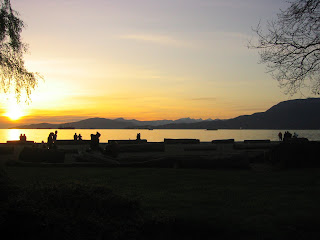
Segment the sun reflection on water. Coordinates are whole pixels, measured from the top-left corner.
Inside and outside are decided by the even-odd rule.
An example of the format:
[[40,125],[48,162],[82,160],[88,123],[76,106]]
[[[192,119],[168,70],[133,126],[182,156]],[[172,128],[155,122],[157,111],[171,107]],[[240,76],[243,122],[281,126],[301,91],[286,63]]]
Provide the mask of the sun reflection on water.
[[21,133],[21,130],[19,129],[7,129],[7,131],[5,131],[7,134],[6,138],[8,141],[15,140],[19,140],[19,137]]

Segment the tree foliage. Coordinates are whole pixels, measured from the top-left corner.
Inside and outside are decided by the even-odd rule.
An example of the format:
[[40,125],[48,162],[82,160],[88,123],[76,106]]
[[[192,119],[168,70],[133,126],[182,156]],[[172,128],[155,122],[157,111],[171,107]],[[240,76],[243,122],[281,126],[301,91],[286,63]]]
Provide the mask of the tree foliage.
[[23,54],[27,52],[27,45],[22,42],[20,34],[25,25],[23,21],[19,18],[19,14],[12,9],[10,0],[1,0],[0,17],[0,84],[4,92],[7,92],[13,89],[15,93],[17,100],[20,100],[22,92],[26,93],[27,99],[30,99],[31,92],[37,85],[38,80],[40,76],[38,73],[29,72],[25,67],[23,58]]
[[268,70],[286,91],[286,93],[293,94],[305,87],[309,87],[312,93],[320,94],[320,0],[297,0],[289,3],[292,4],[285,10],[280,12],[275,20],[268,22],[266,31],[263,31],[260,24],[254,30],[258,37],[258,42],[254,44],[250,43],[250,47],[259,50],[260,58],[260,63],[266,64]]

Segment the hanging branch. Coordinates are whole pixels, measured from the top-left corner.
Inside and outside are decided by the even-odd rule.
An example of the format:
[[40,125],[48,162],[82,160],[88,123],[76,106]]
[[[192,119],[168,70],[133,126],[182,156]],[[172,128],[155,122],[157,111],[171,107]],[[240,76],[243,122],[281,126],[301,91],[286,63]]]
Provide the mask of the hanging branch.
[[0,86],[5,93],[9,92],[13,87],[17,101],[20,101],[21,94],[25,92],[27,99],[25,100],[30,100],[31,91],[37,86],[38,80],[41,76],[37,73],[29,72],[25,67],[23,58],[23,54],[27,52],[28,46],[21,41],[21,32],[25,25],[22,20],[17,16],[19,16],[18,12],[14,11],[11,6],[10,0],[1,0],[0,19]]

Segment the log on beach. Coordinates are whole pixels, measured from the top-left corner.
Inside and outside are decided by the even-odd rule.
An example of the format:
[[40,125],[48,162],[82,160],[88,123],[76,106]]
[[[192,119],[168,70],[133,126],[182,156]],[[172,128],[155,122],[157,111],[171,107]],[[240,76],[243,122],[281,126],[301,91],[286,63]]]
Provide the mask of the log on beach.
[[200,140],[198,139],[176,139],[164,138],[164,143],[167,144],[200,144]]
[[143,139],[137,140],[138,139],[134,140],[108,140],[108,144],[110,144],[114,142],[116,142],[118,144],[136,144],[147,143],[147,140]]
[[212,140],[212,143],[215,144],[233,144],[235,142],[234,139],[219,139],[217,140]]
[[244,143],[254,143],[252,144],[259,143],[268,143],[272,142],[268,139],[263,139],[261,140],[244,140]]
[[90,140],[76,140],[78,141],[72,140],[57,140],[57,145],[88,145],[90,144]]

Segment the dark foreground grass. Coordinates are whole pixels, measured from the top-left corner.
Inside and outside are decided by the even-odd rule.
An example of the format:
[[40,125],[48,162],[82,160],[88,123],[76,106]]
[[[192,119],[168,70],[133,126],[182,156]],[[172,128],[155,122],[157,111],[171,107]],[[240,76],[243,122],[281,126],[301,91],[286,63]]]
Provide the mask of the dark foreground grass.
[[320,219],[320,169],[310,169],[282,171],[255,172],[247,170],[217,170],[173,169],[101,168],[51,168],[7,167],[7,174],[13,183],[23,189],[32,186],[44,187],[51,186],[80,185],[86,191],[90,192],[92,187],[109,189],[118,196],[140,204],[142,212],[146,213],[148,221],[144,221],[143,237],[150,236],[154,239],[202,239],[206,237],[221,239],[320,239],[319,225]]

